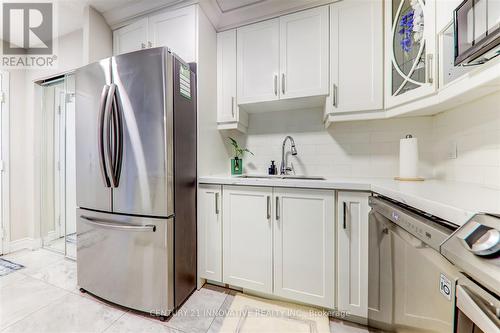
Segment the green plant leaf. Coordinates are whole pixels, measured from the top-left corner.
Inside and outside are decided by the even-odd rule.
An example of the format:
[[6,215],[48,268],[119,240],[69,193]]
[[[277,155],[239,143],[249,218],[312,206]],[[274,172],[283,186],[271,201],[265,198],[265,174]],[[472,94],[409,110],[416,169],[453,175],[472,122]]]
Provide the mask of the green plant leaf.
[[231,137],[228,137],[228,140],[229,139],[234,151],[235,157],[239,157],[238,158],[243,156],[245,152],[247,152],[253,155],[254,155],[251,151],[246,148],[241,148],[236,140]]

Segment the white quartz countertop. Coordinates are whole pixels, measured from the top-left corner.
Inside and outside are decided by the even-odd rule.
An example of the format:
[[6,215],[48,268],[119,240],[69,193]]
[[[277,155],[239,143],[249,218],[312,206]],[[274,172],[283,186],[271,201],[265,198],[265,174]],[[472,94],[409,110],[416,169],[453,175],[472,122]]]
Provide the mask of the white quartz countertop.
[[473,184],[436,180],[426,180],[422,182],[402,182],[389,179],[363,178],[350,178],[318,180],[280,179],[252,178],[242,178],[226,176],[199,177],[199,183],[206,184],[261,186],[298,188],[308,188],[342,190],[371,191],[398,201],[459,225],[463,224],[474,214],[482,212],[500,214],[500,190],[488,188]]

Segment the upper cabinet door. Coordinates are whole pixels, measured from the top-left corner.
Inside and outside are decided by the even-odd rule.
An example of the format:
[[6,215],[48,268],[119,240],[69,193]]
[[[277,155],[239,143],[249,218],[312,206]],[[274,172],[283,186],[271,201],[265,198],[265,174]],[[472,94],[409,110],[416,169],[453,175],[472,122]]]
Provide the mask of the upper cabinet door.
[[237,42],[237,78],[238,104],[269,101],[280,99],[279,98],[279,19],[274,19],[243,27],[237,30],[238,37]]
[[435,0],[420,0],[416,1],[404,0],[385,0],[385,18],[386,76],[386,106],[391,107],[424,97],[436,91],[437,79],[436,33],[435,28]]
[[217,34],[217,116],[217,122],[230,122],[237,121],[236,85],[236,29],[223,32]]
[[116,55],[136,51],[147,47],[148,33],[148,18],[144,18],[122,28],[118,29],[113,32],[113,54]]
[[328,87],[329,67],[328,63],[329,45],[329,19],[328,6],[324,6],[280,17],[280,91],[281,99],[320,95],[328,95]]
[[383,0],[371,0],[369,1],[344,1],[336,3],[330,6],[331,48],[331,78],[332,82],[330,95],[327,101],[327,112],[345,112],[379,110],[383,108]]
[[194,62],[196,58],[195,52],[196,48],[196,35],[195,31],[196,23],[196,15],[194,6],[189,6],[178,10],[169,11],[155,15],[149,17],[149,37],[153,47],[159,47],[164,46],[170,48],[173,52],[181,57],[185,62]]

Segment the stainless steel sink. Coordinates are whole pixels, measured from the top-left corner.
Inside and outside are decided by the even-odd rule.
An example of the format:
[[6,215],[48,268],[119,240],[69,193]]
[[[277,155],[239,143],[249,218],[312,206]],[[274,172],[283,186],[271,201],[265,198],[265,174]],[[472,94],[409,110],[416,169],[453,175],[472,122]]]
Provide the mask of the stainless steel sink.
[[306,180],[325,180],[326,178],[319,176],[315,176],[295,175],[240,175],[242,176],[237,176],[237,178],[256,179],[287,179]]

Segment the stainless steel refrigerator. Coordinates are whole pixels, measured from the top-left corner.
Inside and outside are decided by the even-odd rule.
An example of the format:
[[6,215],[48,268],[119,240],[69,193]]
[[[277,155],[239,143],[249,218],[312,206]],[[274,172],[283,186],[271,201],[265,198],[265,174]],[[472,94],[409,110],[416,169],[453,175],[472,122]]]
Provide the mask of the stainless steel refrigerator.
[[113,57],[82,67],[76,71],[76,130],[77,244],[78,284],[82,290],[122,306],[166,317],[185,301],[196,287],[196,83],[195,65],[185,63],[166,48],[152,48]]

